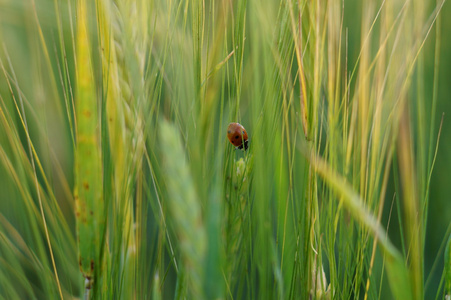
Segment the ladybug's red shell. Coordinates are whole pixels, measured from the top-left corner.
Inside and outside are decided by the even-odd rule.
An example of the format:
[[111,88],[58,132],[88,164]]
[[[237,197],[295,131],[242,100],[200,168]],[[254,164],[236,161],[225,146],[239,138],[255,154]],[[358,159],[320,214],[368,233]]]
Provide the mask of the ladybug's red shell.
[[243,146],[243,142],[244,142],[246,147],[248,136],[248,135],[245,129],[241,124],[237,123],[230,123],[227,129],[227,136],[229,140],[234,146],[240,148],[240,150]]

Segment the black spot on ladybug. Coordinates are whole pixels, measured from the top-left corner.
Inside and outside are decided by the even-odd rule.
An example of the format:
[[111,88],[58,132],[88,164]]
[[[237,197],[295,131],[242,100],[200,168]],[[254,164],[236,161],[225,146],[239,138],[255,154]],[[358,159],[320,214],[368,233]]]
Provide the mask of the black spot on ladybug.
[[239,135],[238,135],[234,137],[236,138],[234,139],[239,139]]
[[240,149],[240,150],[244,148],[244,150],[247,150],[249,147],[249,141],[247,140],[245,140],[243,145],[242,143],[240,146],[236,147],[236,149]]

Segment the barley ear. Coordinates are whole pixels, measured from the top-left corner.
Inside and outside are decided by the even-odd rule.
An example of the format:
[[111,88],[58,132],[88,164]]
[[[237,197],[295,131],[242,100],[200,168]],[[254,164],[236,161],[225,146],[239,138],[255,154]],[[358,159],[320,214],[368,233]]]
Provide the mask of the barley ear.
[[168,196],[167,200],[170,213],[173,227],[179,244],[186,286],[188,293],[188,298],[195,299],[203,299],[202,284],[204,277],[204,259],[206,251],[206,232],[201,214],[201,208],[190,169],[183,148],[180,138],[179,130],[173,125],[163,120],[160,124],[160,138],[162,149],[162,155],[164,160],[165,180],[167,186]]

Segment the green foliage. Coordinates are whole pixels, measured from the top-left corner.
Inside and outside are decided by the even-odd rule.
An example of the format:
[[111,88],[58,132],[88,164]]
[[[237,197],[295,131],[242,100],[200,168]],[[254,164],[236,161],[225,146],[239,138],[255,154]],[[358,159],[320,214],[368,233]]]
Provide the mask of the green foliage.
[[78,23],[77,34],[77,48],[76,55],[79,65],[77,69],[76,114],[76,140],[77,144],[74,163],[75,181],[74,193],[75,211],[77,222],[77,237],[79,248],[79,261],[80,269],[86,279],[88,287],[90,288],[94,274],[100,272],[102,264],[100,259],[104,238],[105,213],[103,193],[102,165],[100,143],[97,132],[98,119],[97,108],[97,99],[95,90],[93,69],[92,69],[88,31],[88,7],[84,1],[79,1],[77,8]]
[[[0,4],[0,115],[0,297],[8,299],[48,298],[139,299],[420,299],[450,295],[450,271],[449,230],[431,259],[427,246],[438,239],[427,232],[430,226],[447,226],[448,218],[434,218],[430,209],[438,198],[433,187],[442,179],[433,176],[443,122],[438,128],[436,113],[441,102],[439,80],[441,36],[441,13],[445,1],[352,0],[302,1],[249,0],[245,1],[150,1],[146,0],[6,1]],[[249,150],[237,150],[227,141],[226,128],[231,121],[243,124],[249,135]],[[444,271],[439,285],[439,270]]]
[[445,294],[448,298],[451,297],[451,236],[448,240],[445,250],[445,264],[444,268],[445,278]]

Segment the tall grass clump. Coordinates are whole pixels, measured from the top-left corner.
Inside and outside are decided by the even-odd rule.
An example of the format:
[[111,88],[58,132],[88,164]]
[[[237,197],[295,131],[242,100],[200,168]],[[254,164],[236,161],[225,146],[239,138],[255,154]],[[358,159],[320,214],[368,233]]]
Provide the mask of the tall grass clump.
[[[76,1],[20,0],[0,3],[0,200],[0,297],[7,299],[64,299],[68,298],[117,299],[414,299],[449,297],[451,284],[450,245],[441,247],[439,256],[431,267],[425,258],[429,222],[430,186],[442,129],[437,112],[441,35],[441,10],[446,1],[396,0],[272,1],[268,0],[212,1],[80,0]],[[226,128],[230,122],[240,122],[249,133],[249,150],[237,150],[228,142]]]

